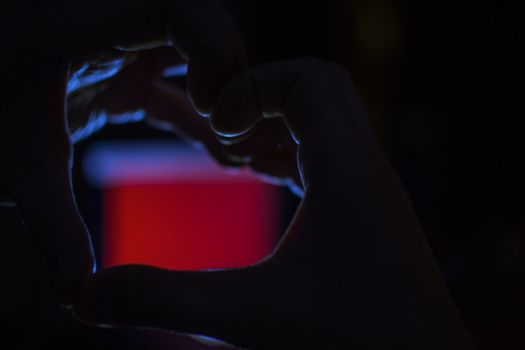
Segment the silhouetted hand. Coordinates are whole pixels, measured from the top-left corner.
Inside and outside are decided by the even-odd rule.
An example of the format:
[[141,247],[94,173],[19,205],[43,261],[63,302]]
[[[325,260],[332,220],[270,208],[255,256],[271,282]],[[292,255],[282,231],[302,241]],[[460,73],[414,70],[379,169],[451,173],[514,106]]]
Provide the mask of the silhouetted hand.
[[[432,255],[404,189],[383,155],[349,74],[338,65],[323,63],[314,58],[270,64],[246,70],[227,82],[213,105],[211,121],[214,129],[225,137],[241,137],[256,134],[266,121],[279,120],[285,123],[298,146],[298,166],[302,179],[305,195],[290,226],[272,256],[252,267],[230,270],[199,272],[168,271],[152,267],[132,265],[100,271],[87,281],[74,303],[74,313],[87,323],[139,327],[152,327],[212,336],[243,347],[258,349],[328,349],[343,348],[470,349],[471,345],[465,329],[435,265]],[[268,148],[275,146],[274,139],[270,138]]]
[[194,103],[201,111],[207,112],[223,81],[244,64],[246,57],[237,33],[216,1],[194,0],[113,0],[95,1],[73,0],[50,0],[41,2],[8,1],[0,14],[0,28],[4,34],[1,73],[5,88],[2,97],[2,126],[0,130],[0,192],[5,193],[16,202],[28,226],[41,247],[54,280],[54,284],[61,299],[67,301],[94,264],[87,231],[76,207],[71,186],[70,166],[71,162],[71,146],[65,118],[66,85],[70,74],[70,67],[109,51],[129,49],[136,50],[164,45],[171,41],[182,56],[189,60],[188,91]]

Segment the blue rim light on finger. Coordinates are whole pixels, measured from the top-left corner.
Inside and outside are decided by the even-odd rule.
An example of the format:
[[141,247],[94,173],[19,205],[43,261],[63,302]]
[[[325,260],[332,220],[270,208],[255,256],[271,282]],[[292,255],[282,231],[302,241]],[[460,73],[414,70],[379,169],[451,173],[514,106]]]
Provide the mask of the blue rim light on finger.
[[79,70],[72,74],[68,82],[67,89],[67,93],[70,93],[84,87],[101,82],[114,76],[123,68],[125,60],[124,58],[120,58],[107,62],[98,65],[96,70],[90,71],[92,64],[86,62]]
[[112,115],[110,119],[108,117],[108,122],[111,124],[119,124],[136,123],[141,121],[144,120],[146,114],[144,110],[140,110],[132,112],[116,115]]
[[89,117],[89,122],[82,128],[75,131],[70,137],[72,143],[76,143],[86,138],[103,128],[107,124],[108,116],[104,113],[97,113]]
[[137,123],[143,121],[146,115],[145,110],[139,110],[133,112],[125,113],[118,115],[112,115],[111,118],[104,112],[98,112],[94,114],[90,117],[89,122],[82,128],[77,130],[70,136],[71,142],[76,143],[82,140],[87,138],[104,127],[107,123],[112,124],[120,124]]

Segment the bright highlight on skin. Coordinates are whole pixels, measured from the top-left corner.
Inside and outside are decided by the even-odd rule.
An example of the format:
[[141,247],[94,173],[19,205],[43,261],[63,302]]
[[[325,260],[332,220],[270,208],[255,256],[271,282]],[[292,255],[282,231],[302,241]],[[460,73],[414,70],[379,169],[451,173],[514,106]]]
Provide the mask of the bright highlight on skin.
[[[68,82],[67,89],[68,94],[80,89],[100,82],[108,79],[116,75],[123,67],[125,60],[123,57],[112,61],[97,65],[97,70],[89,70],[93,67],[90,63],[86,63],[77,71],[73,73]],[[108,117],[105,113],[97,113],[94,115],[90,116],[89,121],[84,127],[74,132],[70,137],[72,142],[75,143],[88,137],[106,125]],[[138,118],[138,116],[131,116],[125,120],[134,120]],[[143,112],[140,118],[140,121],[143,117]]]
[[[67,93],[70,93],[81,88],[91,85],[110,78],[119,72],[122,68],[126,59],[121,58],[108,62],[99,65],[99,69],[93,71],[88,71],[92,64],[86,62],[77,72],[73,73],[68,83],[67,89]],[[90,73],[86,74],[88,72]]]
[[[79,70],[72,74],[67,87],[67,92],[71,93],[91,85],[110,79],[120,72],[124,66],[125,59],[123,58],[97,65],[95,70],[90,63],[84,64]],[[119,124],[134,123],[142,121],[145,117],[145,112],[142,110],[110,116],[105,111],[98,111],[89,117],[89,122],[82,128],[75,131],[71,136],[71,140],[74,144],[88,137],[101,129],[109,122],[113,124]],[[188,73],[188,64],[183,64],[165,69],[163,73],[164,78],[185,77]]]
[[106,124],[108,119],[106,113],[100,112],[102,113],[96,113],[89,118],[89,122],[84,127],[77,130],[70,136],[71,142],[76,143],[86,138],[103,128]]

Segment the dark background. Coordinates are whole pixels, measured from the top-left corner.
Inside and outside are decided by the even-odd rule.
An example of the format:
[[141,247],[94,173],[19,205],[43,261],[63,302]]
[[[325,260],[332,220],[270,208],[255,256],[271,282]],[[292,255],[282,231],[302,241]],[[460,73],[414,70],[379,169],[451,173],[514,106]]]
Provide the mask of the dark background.
[[[518,54],[523,41],[521,33],[522,20],[516,8],[492,3],[471,5],[449,1],[393,1],[383,0],[293,1],[231,0],[226,3],[245,40],[253,64],[310,56],[341,63],[349,69],[369,110],[385,150],[408,190],[448,286],[471,332],[481,348],[508,349],[525,349],[525,242],[522,152],[525,146],[522,135],[522,100],[519,72],[523,64]],[[61,321],[61,326],[51,331],[45,327],[34,339],[40,346],[52,348],[92,348],[108,346],[112,348],[171,348],[165,340],[152,342],[126,332],[93,331]],[[117,139],[163,137],[169,136],[141,125],[110,126],[76,148],[76,157],[81,160],[84,147],[99,139]],[[79,204],[89,227],[96,234],[100,225],[98,194],[84,182],[78,164],[75,170]],[[31,325],[20,315],[21,328],[38,329],[44,320]],[[286,196],[285,201],[293,209],[294,201]],[[196,348],[180,343],[181,350]]]

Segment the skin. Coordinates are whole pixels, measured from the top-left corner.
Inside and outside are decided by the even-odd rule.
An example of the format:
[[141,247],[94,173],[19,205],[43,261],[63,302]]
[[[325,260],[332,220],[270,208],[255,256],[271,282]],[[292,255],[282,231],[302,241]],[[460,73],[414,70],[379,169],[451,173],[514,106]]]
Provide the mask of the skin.
[[45,258],[58,299],[68,303],[83,280],[93,270],[94,262],[89,235],[76,206],[71,184],[71,146],[65,114],[66,106],[66,85],[71,69],[81,62],[110,51],[146,49],[172,42],[179,53],[189,61],[188,91],[196,107],[203,112],[207,112],[223,81],[246,62],[246,56],[237,33],[216,1],[196,0],[135,0],[131,1],[117,0],[104,1],[102,6],[95,1],[72,0],[51,0],[33,4],[29,12],[26,2],[9,2],[0,15],[0,29],[6,33],[13,33],[3,39],[4,53],[0,72],[8,91],[3,95],[2,106],[3,125],[0,132],[0,190],[16,203]]
[[[260,153],[252,150],[275,151],[275,130],[285,125],[297,148],[296,161],[288,164],[288,170],[295,167],[300,175],[305,194],[294,218],[272,256],[250,268],[209,272],[184,272],[163,270],[146,266],[123,266],[101,271],[87,280],[74,302],[75,316],[87,323],[133,327],[150,327],[212,336],[241,347],[257,349],[279,349],[300,348],[311,349],[344,347],[364,349],[404,348],[413,349],[473,349],[467,332],[442,280],[405,190],[383,155],[372,130],[366,110],[361,103],[350,76],[342,67],[308,58],[299,60],[273,63],[248,69],[230,79],[222,88],[212,107],[211,126],[226,142],[228,151],[236,149],[256,160]],[[259,171],[273,173],[271,161]],[[156,98],[158,109],[164,106],[169,110],[169,98],[161,106]]]

